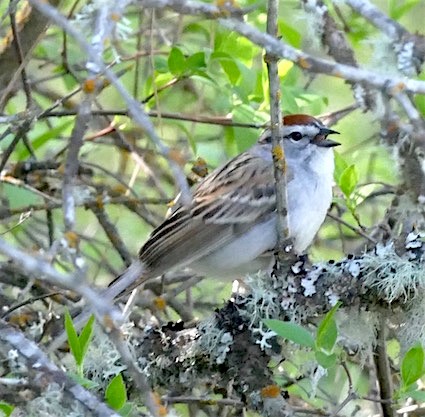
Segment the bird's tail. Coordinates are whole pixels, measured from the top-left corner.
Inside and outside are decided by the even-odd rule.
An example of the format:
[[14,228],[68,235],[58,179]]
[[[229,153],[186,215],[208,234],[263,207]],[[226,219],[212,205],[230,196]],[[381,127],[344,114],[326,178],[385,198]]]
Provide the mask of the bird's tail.
[[114,279],[102,293],[102,296],[106,298],[106,300],[112,301],[129,293],[138,286],[144,282],[150,277],[145,273],[146,269],[143,263],[139,260],[132,263],[125,271]]

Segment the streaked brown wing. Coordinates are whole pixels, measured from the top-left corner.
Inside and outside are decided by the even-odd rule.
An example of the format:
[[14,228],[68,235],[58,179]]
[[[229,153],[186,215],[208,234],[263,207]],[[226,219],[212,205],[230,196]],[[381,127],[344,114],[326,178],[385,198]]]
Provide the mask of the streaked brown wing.
[[185,266],[202,258],[233,239],[237,235],[242,234],[254,225],[272,215],[275,210],[275,203],[273,173],[269,162],[262,158],[243,153],[230,161],[224,166],[214,171],[200,183],[194,193],[192,207],[180,207],[154,231],[139,253],[140,258],[152,274],[159,275],[172,268]]

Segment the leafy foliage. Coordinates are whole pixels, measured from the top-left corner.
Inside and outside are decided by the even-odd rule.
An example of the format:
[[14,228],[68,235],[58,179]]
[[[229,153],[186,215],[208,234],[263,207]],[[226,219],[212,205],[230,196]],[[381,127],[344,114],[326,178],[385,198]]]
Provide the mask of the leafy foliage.
[[15,407],[9,404],[0,401],[0,411],[5,417],[9,417],[12,413]]
[[127,394],[125,385],[121,374],[118,374],[112,379],[106,389],[105,394],[105,398],[109,406],[113,409],[117,411],[124,417],[131,412],[131,404],[127,402]]
[[334,351],[335,346],[338,334],[337,327],[334,316],[341,304],[337,303],[325,316],[319,324],[315,339],[307,329],[295,323],[282,321],[273,319],[264,320],[264,323],[279,336],[303,347],[309,348],[313,350],[317,361],[323,368],[329,368],[334,366],[338,358]]
[[83,375],[83,365],[85,356],[91,339],[93,335],[94,315],[91,316],[83,328],[79,335],[78,335],[73,323],[72,319],[68,311],[65,311],[65,328],[68,338],[68,342],[72,353],[76,362],[78,371],[78,374],[81,378]]
[[[46,260],[60,272],[83,271],[95,285],[106,286],[135,254],[147,236],[164,217],[168,204],[179,191],[164,154],[135,120],[123,98],[102,72],[94,75],[96,89],[89,93],[83,88],[93,75],[93,68],[79,42],[52,21],[46,35],[20,37],[24,54],[13,68],[0,71],[0,163],[4,163],[0,179],[2,239]],[[263,50],[246,37],[225,28],[218,19],[227,19],[229,4],[244,12],[243,21],[264,33],[267,21],[267,2],[251,0],[199,2],[221,8],[217,18],[198,13],[185,15],[170,9],[146,8],[134,1],[121,15],[107,14],[106,22],[97,22],[99,8],[112,3],[63,0],[57,9],[88,44],[97,46],[99,26],[112,24],[114,30],[100,43],[98,57],[112,71],[125,89],[146,111],[171,159],[179,165],[192,185],[203,177],[196,168],[198,157],[205,161],[202,172],[210,171],[253,144],[269,119],[269,88]],[[402,108],[404,83],[400,83],[398,101],[389,97],[391,92],[364,86],[336,77],[310,71],[308,59],[279,60],[282,112],[318,115],[356,103],[359,108],[338,121],[342,145],[335,154],[335,197],[331,210],[334,220],[328,217],[309,253],[311,261],[337,259],[364,249],[368,235],[387,228],[386,215],[400,184],[406,184],[397,166],[394,157],[399,143],[407,144],[405,135],[382,147],[386,129],[383,113],[391,113],[408,135],[412,116]],[[352,66],[351,55],[358,66],[374,72],[378,78],[401,74],[403,59],[420,66],[420,48],[409,49],[414,38],[423,35],[421,0],[373,2],[398,28],[408,30],[401,43],[391,39],[369,19],[340,1],[308,2],[281,1],[278,22],[280,40],[312,56]],[[340,401],[347,379],[339,364],[347,360],[357,391],[368,397],[375,382],[355,360],[347,359],[338,340],[340,333],[335,318],[336,306],[315,327],[267,319],[265,324],[294,348],[293,358],[276,366],[276,381],[305,406],[306,410],[343,416],[346,409],[335,412],[330,407]],[[141,324],[151,326],[188,316],[188,320],[211,315],[213,308],[229,297],[230,284],[207,279],[190,290],[179,282],[165,283],[162,289],[172,302],[147,314],[144,306],[134,310]],[[9,319],[41,343],[47,343],[48,315],[61,313],[76,301],[68,294],[42,301],[36,298],[52,290],[39,282],[6,282],[1,284],[1,301],[10,306],[21,303],[16,294],[25,294],[37,300],[29,308],[36,318],[26,324],[28,313],[19,307],[17,315]],[[408,397],[425,402],[418,380],[424,376],[424,352],[420,345],[412,347],[401,360],[400,372],[392,370],[400,381],[395,398],[401,402]],[[68,374],[86,388],[99,392],[102,388],[83,374],[93,333],[93,316],[79,333],[67,311],[65,325],[69,346],[77,367],[77,375]],[[0,2],[0,66],[13,60],[3,59],[9,49],[17,57],[8,15],[13,8],[17,9],[19,35],[33,27],[34,9],[25,11],[25,2]],[[122,415],[131,415],[132,405],[128,400],[132,387],[125,372],[111,379],[105,393],[106,402]],[[74,150],[71,138],[81,140],[71,184],[75,207],[75,223],[67,230],[64,213],[67,206],[64,185],[69,178],[70,150]],[[85,100],[93,98],[88,124],[81,131],[77,116]],[[408,93],[408,98],[421,116],[425,114],[424,95]],[[312,374],[306,363],[313,363],[328,375]],[[14,407],[0,402],[0,411],[9,416]],[[336,57],[331,54],[346,42],[349,50]],[[379,105],[368,107],[364,95],[370,93]],[[339,42],[333,48],[324,43],[337,35]],[[400,76],[424,80],[423,73]],[[330,21],[335,23],[328,39],[325,32]],[[9,376],[7,367],[0,367],[1,377]],[[398,365],[397,353],[390,359]]]
[[401,384],[398,396],[399,395],[404,397],[415,396],[419,401],[419,398],[424,398],[424,393],[417,390],[416,382],[425,375],[425,355],[424,348],[419,344],[410,348],[403,357],[401,364]]

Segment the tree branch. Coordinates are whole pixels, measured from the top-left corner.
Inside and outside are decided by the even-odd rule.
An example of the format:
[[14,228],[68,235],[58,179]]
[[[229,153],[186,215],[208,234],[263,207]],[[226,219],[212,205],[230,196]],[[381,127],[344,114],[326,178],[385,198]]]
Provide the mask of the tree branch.
[[56,385],[57,395],[61,393],[62,397],[58,404],[64,408],[75,409],[75,401],[79,404],[84,412],[99,417],[119,417],[119,415],[100,401],[95,396],[73,381],[61,370],[56,365],[50,361],[45,353],[41,351],[35,343],[29,340],[20,332],[13,328],[0,318],[0,353],[3,358],[11,358],[10,353],[14,352],[18,360],[25,366],[26,372],[26,377],[22,382],[21,387],[14,385],[9,393],[7,390],[6,381],[0,381],[2,395],[2,399],[7,401],[15,405],[23,405],[28,403],[29,390],[35,398],[51,389]]

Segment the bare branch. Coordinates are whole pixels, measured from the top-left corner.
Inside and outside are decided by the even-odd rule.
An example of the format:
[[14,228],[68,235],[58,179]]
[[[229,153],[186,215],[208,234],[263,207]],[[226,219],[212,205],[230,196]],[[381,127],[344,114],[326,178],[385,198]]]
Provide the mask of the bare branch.
[[391,19],[387,16],[377,7],[371,3],[367,0],[346,0],[346,3],[354,10],[367,19],[382,32],[386,34],[386,35],[393,40],[398,40],[404,36],[409,35],[409,32],[397,22]]
[[65,227],[66,232],[74,228],[75,220],[75,208],[74,183],[79,167],[78,155],[83,143],[84,134],[88,127],[91,116],[91,106],[93,99],[90,95],[86,95],[79,109],[75,122],[74,128],[70,137],[68,153],[65,165],[65,169],[63,181],[62,195]]
[[[288,244],[287,239],[289,234],[288,217],[288,213],[285,158],[283,144],[282,130],[281,97],[281,91],[280,82],[278,74],[278,57],[266,53],[265,60],[268,68],[269,88],[271,127],[272,148],[276,198],[277,215],[278,253],[279,260],[283,262],[285,249]],[[277,38],[278,34],[278,27],[277,25],[279,0],[268,0],[267,27],[267,33],[271,36]]]
[[95,311],[99,318],[101,323],[107,323],[112,324],[116,321],[120,321],[121,315],[117,309],[115,309],[109,301],[99,296],[98,292],[94,290],[84,282],[83,278],[79,273],[69,274],[64,274],[56,270],[44,259],[32,256],[25,252],[12,246],[0,239],[0,252],[6,255],[14,261],[19,269],[32,276],[36,275],[40,279],[46,280],[54,285],[71,290],[85,297]]
[[[166,146],[157,134],[153,125],[149,118],[137,100],[133,98],[121,83],[113,71],[106,67],[100,58],[79,32],[70,23],[67,19],[58,12],[55,8],[40,0],[30,0],[30,3],[51,20],[65,30],[68,34],[72,36],[75,40],[86,53],[89,59],[106,77],[115,87],[128,106],[129,113],[133,118],[146,132],[150,138],[155,144],[160,152],[167,160],[182,194],[182,203],[185,204],[190,201],[190,190],[184,174],[179,166],[172,158],[170,149]],[[116,4],[116,8],[115,13],[120,14],[128,3],[123,1]]]
[[[119,417],[119,415],[97,399],[95,396],[73,381],[61,370],[56,365],[50,361],[45,353],[41,351],[35,343],[29,340],[21,333],[0,319],[0,350],[7,358],[7,352],[14,351],[26,366],[27,373],[26,383],[22,388],[23,391],[30,389],[37,396],[46,391],[49,385],[53,384],[57,384],[63,392],[65,398],[62,399],[71,409],[74,401],[78,402],[86,412],[99,417]],[[27,394],[19,395],[19,385],[12,388],[14,394],[7,399],[14,404],[19,405],[21,400],[24,405],[28,400]],[[0,381],[0,387],[5,381]]]
[[387,329],[386,316],[385,312],[382,312],[378,330],[377,343],[374,352],[373,359],[375,364],[378,382],[379,386],[380,396],[383,401],[381,404],[383,415],[383,417],[395,417],[395,411],[393,408],[391,400],[393,397],[392,376],[391,378],[390,366],[386,346],[387,341],[386,338]]
[[132,255],[126,247],[123,241],[120,236],[118,231],[114,225],[110,221],[102,205],[98,204],[97,206],[93,206],[92,210],[109,239],[109,240],[127,266],[129,266],[133,259]]
[[[218,20],[223,27],[236,32],[249,39],[255,44],[263,48],[269,54],[292,61],[304,70],[315,73],[325,74],[347,80],[353,82],[361,82],[369,86],[384,90],[391,95],[403,91],[425,94],[425,82],[403,77],[395,77],[367,70],[356,68],[352,66],[335,63],[324,59],[314,57],[289,45],[282,41],[270,36],[239,20],[230,18],[219,18]],[[207,11],[203,4],[187,0],[178,1],[174,0],[162,0],[158,2],[150,0],[139,0],[139,4],[143,5],[147,7],[160,8],[168,7],[180,13],[195,14],[202,14],[208,17],[212,17],[216,18],[221,15],[222,11],[219,7],[209,6]]]

